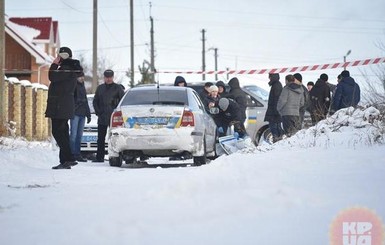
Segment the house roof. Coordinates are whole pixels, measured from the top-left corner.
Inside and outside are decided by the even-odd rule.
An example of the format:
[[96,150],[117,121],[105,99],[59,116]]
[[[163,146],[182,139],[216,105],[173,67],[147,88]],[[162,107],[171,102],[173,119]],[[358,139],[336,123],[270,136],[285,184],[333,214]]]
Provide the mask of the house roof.
[[26,50],[34,57],[35,57],[38,64],[44,64],[51,63],[54,58],[45,52],[39,47],[33,43],[33,39],[41,34],[38,30],[24,26],[22,26],[7,20],[5,20],[5,32],[9,35]]
[[52,18],[50,17],[27,17],[23,18],[19,17],[12,17],[8,20],[23,26],[27,26],[40,31],[40,35],[35,38],[35,39],[42,40],[50,40],[51,31],[53,31],[52,24]]

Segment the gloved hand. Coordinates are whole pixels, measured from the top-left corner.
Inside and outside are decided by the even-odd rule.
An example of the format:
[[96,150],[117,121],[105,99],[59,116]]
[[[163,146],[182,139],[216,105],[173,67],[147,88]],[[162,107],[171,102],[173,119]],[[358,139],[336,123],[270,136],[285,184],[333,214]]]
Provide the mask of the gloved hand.
[[235,137],[238,141],[239,137],[239,133],[238,132],[234,132],[233,137],[234,135],[234,139]]
[[87,124],[91,122],[91,117],[87,117]]
[[223,127],[219,127],[217,130],[219,131],[217,132],[223,134],[224,132],[224,131]]

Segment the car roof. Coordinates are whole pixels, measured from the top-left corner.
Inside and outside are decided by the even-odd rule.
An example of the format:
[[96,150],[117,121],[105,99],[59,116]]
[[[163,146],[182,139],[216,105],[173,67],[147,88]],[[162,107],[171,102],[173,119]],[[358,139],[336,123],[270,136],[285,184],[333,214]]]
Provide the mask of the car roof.
[[142,86],[131,88],[130,91],[142,91],[155,90],[159,89],[160,90],[173,90],[177,91],[190,90],[194,90],[188,87],[174,86],[162,85],[158,87],[157,87],[155,83],[154,86]]

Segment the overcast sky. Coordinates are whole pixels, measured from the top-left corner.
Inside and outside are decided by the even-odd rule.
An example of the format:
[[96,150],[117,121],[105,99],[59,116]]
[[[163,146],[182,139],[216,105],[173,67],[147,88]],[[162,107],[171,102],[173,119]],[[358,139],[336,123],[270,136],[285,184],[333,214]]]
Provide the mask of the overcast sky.
[[[245,1],[223,0],[208,1],[196,0],[152,0],[151,14],[154,19],[156,56],[155,61],[156,69],[160,71],[173,71],[200,70],[202,66],[202,29],[206,29],[206,70],[214,70],[214,52],[209,48],[218,48],[218,69],[257,69],[342,62],[345,54],[351,49],[351,54],[347,57],[347,61],[379,57],[383,57],[385,52],[378,47],[380,43],[385,44],[385,0],[312,0],[293,0],[289,1],[277,0],[261,1],[249,0]],[[59,22],[61,45],[73,48],[75,58],[81,54],[92,58],[92,0],[36,0],[32,1],[18,0],[5,0],[6,14],[10,17],[51,17]],[[130,67],[130,43],[129,0],[99,0],[98,31],[99,54],[108,59],[118,74],[123,75],[125,70]],[[150,12],[149,1],[138,0],[134,2],[135,38],[135,70],[145,59],[150,61]],[[373,70],[375,65],[356,69],[349,69],[356,80],[363,79],[361,72],[367,73],[369,77],[375,78]],[[241,82],[267,83],[267,75],[238,76]],[[304,82],[318,78],[322,71],[303,72]],[[162,82],[173,82],[175,75],[160,75],[156,77]],[[342,70],[325,70],[332,82]],[[185,75],[187,82],[202,80],[202,75]],[[206,80],[214,80],[214,75],[206,75]],[[140,75],[136,72],[135,81],[140,80]],[[226,79],[225,74],[219,79]]]

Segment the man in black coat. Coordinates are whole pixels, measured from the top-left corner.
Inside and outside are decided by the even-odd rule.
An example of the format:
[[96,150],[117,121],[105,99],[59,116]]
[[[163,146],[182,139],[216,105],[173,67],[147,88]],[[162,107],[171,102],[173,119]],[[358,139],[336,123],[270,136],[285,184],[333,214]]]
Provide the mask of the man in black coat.
[[277,105],[279,97],[282,91],[282,85],[280,81],[279,82],[280,77],[278,73],[272,73],[268,75],[270,80],[268,84],[271,86],[271,87],[268,100],[268,105],[264,120],[269,122],[269,128],[272,134],[273,138],[273,142],[276,142],[281,139],[284,133],[281,125],[282,121],[281,117],[277,109]]
[[74,94],[76,87],[78,75],[83,71],[79,61],[72,58],[72,51],[67,47],[60,47],[58,56],[54,60],[49,69],[49,79],[51,82],[49,86],[46,112],[45,113],[46,117],[51,118],[52,126],[52,134],[56,141],[60,149],[59,156],[60,164],[52,168],[55,169],[68,169],[77,164],[71,152],[70,145],[68,120],[74,118]]
[[330,92],[330,88],[327,83],[328,79],[328,78],[327,74],[323,73],[317,81],[313,88],[312,89],[309,93],[311,102],[310,107],[310,111],[312,122],[313,126],[314,125],[321,120],[325,119],[329,109],[331,100]]
[[238,103],[241,113],[241,123],[243,124],[245,122],[246,116],[247,98],[245,93],[240,87],[239,80],[235,77],[229,81],[230,90],[227,96],[225,96],[234,100],[234,101]]
[[113,111],[116,107],[125,93],[122,86],[118,84],[114,83],[114,72],[108,68],[104,73],[104,84],[99,85],[96,90],[93,102],[95,113],[98,117],[98,129],[97,152],[96,159],[92,162],[104,162],[105,150],[105,138],[107,133],[107,129],[110,123],[110,119]]

